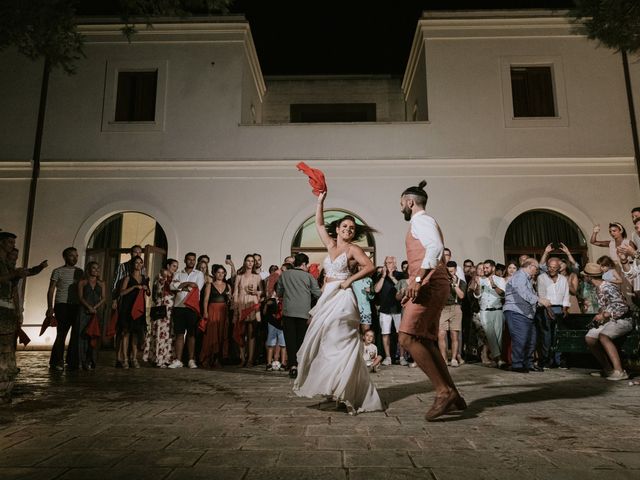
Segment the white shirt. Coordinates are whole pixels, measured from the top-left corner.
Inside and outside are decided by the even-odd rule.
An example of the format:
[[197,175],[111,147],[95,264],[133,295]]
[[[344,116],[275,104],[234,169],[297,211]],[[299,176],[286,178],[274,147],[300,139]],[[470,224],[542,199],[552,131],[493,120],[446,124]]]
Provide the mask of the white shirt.
[[188,291],[178,291],[179,285],[185,282],[193,282],[197,284],[200,291],[202,291],[205,281],[203,273],[194,268],[189,274],[184,270],[183,270],[174,274],[170,287],[171,290],[176,292],[174,304],[174,308],[184,307],[184,301],[189,293]]
[[444,247],[441,233],[437,223],[434,218],[428,215],[423,210],[414,214],[410,220],[411,226],[411,233],[413,237],[420,241],[424,248],[426,249],[426,253],[422,263],[421,268],[429,270],[435,268],[441,260]]
[[269,272],[260,270],[259,274],[262,280],[266,280],[270,275]]
[[557,274],[555,283],[548,274],[542,273],[537,278],[537,286],[539,298],[548,299],[552,305],[561,305],[564,307],[571,307],[570,301],[569,286],[567,279],[564,275]]
[[481,310],[502,308],[502,302],[504,293],[506,289],[506,283],[504,278],[492,275],[493,282],[495,286],[503,291],[502,295],[498,294],[495,289],[491,285],[491,283],[487,277],[482,277],[479,282],[480,286],[480,295],[476,295],[474,291],[474,296],[479,299],[479,305]]

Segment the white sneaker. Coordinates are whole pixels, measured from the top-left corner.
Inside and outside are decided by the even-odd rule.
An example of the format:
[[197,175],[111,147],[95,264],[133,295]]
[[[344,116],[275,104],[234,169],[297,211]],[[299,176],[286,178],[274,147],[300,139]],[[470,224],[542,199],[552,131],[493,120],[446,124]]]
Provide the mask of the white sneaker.
[[391,357],[384,357],[386,358],[382,361],[382,365],[388,366],[392,365],[392,361]]
[[450,365],[452,367],[457,367],[459,366],[459,362],[455,358],[451,360]]
[[188,368],[192,369],[196,369],[198,368],[196,363],[195,360],[191,359],[188,363]]
[[411,368],[415,368],[417,367],[417,363],[415,362],[413,362],[408,365],[410,369]]
[[408,366],[409,363],[403,355],[400,359],[400,365],[403,366]]
[[180,360],[176,359],[168,366],[168,368],[173,369],[177,368],[181,368],[184,366],[182,362]]
[[606,377],[608,381],[609,380],[614,381],[625,380],[629,378],[627,372],[623,370],[619,371],[617,370],[613,370],[610,375]]

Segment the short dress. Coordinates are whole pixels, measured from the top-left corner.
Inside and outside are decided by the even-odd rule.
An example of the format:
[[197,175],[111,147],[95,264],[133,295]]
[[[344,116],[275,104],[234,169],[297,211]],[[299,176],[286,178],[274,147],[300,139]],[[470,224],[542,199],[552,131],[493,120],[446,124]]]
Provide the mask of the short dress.
[[[120,305],[118,321],[118,327],[119,331],[123,331],[140,336],[145,334],[146,330],[146,313],[136,318],[132,318],[132,310],[136,299],[140,291],[139,289],[135,289],[130,292],[120,297]],[[128,285],[127,289],[133,286],[142,285],[133,276],[129,276]],[[146,284],[146,277],[143,277],[142,284]]]

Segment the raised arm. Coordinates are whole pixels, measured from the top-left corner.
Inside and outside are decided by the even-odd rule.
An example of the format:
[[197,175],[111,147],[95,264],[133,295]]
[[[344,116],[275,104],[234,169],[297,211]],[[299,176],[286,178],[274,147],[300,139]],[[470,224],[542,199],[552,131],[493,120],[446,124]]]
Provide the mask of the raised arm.
[[603,247],[608,247],[609,245],[609,241],[597,240],[597,236],[600,231],[600,225],[598,224],[593,227],[592,236],[591,234],[590,243],[593,245]]
[[323,205],[327,194],[327,192],[324,192],[319,195],[317,203],[315,218],[315,222],[318,235],[325,247],[330,248],[335,247],[335,240],[327,233],[324,222],[324,209]]

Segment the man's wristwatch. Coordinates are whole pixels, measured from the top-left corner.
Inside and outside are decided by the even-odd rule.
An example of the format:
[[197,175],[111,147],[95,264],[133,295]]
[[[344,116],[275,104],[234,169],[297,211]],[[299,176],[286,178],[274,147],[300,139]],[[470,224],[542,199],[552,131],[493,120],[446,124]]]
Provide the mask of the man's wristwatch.
[[422,279],[420,276],[416,276],[415,279],[416,283],[421,283]]

